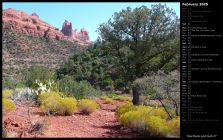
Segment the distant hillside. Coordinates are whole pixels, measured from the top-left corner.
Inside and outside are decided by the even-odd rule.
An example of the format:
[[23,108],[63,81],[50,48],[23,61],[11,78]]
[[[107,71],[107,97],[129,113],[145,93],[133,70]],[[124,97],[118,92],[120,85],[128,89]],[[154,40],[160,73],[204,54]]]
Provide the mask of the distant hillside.
[[37,13],[33,13],[30,15],[27,13],[23,11],[16,10],[16,9],[9,8],[2,11],[2,15],[3,15],[2,19],[4,23],[8,23],[2,26],[3,29],[8,29],[29,35],[43,37],[47,37],[59,40],[65,40],[73,42],[78,44],[84,46],[91,44],[89,37],[89,33],[88,33],[87,29],[83,28],[78,33],[77,29],[73,30],[72,23],[66,20],[62,26],[62,30],[61,31],[57,28],[53,26],[42,20],[41,19]]
[[35,36],[29,36],[29,35],[13,31],[14,30],[3,29],[2,32],[2,38],[3,72],[3,76],[15,75],[21,70],[26,69],[36,64],[50,68],[56,68],[62,63],[67,60],[69,56],[73,54],[78,45],[75,43],[69,41],[53,39],[54,38],[47,38]]
[[8,9],[2,10],[2,40],[3,64],[3,76],[13,76],[17,75],[19,71],[29,68],[35,65],[40,65],[45,67],[54,69],[58,67],[60,64],[65,62],[74,52],[78,46],[81,48],[85,47],[91,44],[87,30],[84,28],[82,28],[79,33],[75,28],[73,31],[72,23],[66,20],[62,26],[62,30],[61,31],[53,26],[42,20],[37,13],[33,13],[30,15],[24,11],[20,11],[15,9],[10,8]]

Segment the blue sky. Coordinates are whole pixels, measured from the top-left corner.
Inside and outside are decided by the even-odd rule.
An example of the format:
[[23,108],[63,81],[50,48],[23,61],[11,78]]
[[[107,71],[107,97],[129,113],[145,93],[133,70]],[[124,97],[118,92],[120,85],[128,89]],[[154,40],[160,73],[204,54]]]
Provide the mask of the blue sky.
[[[24,11],[28,13],[29,14],[33,14],[31,13],[36,12],[42,20],[60,29],[61,29],[63,23],[65,19],[72,22],[73,28],[77,29],[78,31],[82,28],[84,27],[89,31],[90,39],[91,41],[95,41],[97,39],[98,35],[96,31],[100,24],[108,21],[112,16],[114,12],[117,12],[123,10],[121,9],[126,9],[128,6],[132,8],[139,7],[143,5],[150,7],[152,5],[158,3],[141,2],[129,3],[131,2],[119,3],[65,3],[24,3],[26,2],[20,3],[15,3],[9,2],[11,3],[3,3],[3,9],[11,8]],[[165,3],[168,7],[172,8],[176,13],[179,18],[180,16],[180,3],[167,2],[169,3]]]

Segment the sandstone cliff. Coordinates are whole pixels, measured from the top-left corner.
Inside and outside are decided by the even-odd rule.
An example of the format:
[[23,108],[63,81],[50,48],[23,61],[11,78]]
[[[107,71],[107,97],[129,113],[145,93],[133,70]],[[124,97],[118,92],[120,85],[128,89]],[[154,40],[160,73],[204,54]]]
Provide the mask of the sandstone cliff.
[[5,9],[2,14],[3,16],[3,29],[7,29],[14,30],[14,31],[30,35],[37,36],[54,38],[58,40],[66,40],[77,43],[77,44],[82,45],[86,45],[90,44],[89,35],[86,29],[81,29],[81,31],[77,33],[77,30],[73,30],[72,27],[72,23],[69,22],[65,20],[61,31],[57,28],[56,28],[49,24],[41,20],[38,14],[34,13],[30,15],[22,11],[17,10],[9,8],[10,9]]

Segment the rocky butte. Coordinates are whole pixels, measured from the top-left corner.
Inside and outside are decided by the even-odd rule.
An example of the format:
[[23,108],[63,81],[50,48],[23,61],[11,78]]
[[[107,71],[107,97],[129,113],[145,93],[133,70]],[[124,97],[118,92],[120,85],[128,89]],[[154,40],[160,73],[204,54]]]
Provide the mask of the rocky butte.
[[84,28],[82,28],[79,33],[76,29],[74,30],[73,31],[72,24],[72,23],[66,20],[65,21],[62,26],[62,30],[61,31],[57,28],[56,28],[49,24],[43,21],[39,18],[38,14],[34,13],[30,15],[22,11],[17,10],[9,8],[10,9],[5,9],[2,14],[3,16],[3,29],[8,29],[12,30],[26,34],[36,36],[40,36],[52,38],[59,40],[66,40],[77,43],[78,44],[83,46],[88,45],[91,43],[89,38],[89,34],[87,30]]

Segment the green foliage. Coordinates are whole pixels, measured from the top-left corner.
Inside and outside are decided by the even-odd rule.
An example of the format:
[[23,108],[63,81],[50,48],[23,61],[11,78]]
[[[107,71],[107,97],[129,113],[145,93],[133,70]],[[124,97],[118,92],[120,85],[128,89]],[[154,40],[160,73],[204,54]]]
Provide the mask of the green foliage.
[[97,96],[101,95],[101,94],[100,90],[98,90],[92,87],[91,84],[86,81],[82,81],[78,82],[74,80],[71,76],[65,76],[59,81],[58,85],[59,83],[59,91],[67,94],[68,95],[72,96],[78,99],[81,99],[89,97]]
[[86,114],[90,114],[94,112],[98,106],[98,105],[95,101],[87,99],[83,99],[79,101],[78,104],[78,108],[82,113]]
[[109,92],[105,94],[110,98],[114,98],[119,96],[117,94],[112,92]]
[[38,66],[34,66],[29,69],[23,72],[24,77],[23,78],[25,85],[34,89],[37,89],[38,87],[38,83],[37,85],[36,81],[39,81],[44,84],[47,84],[49,80],[53,80],[53,81],[55,80],[55,76],[53,71],[48,69],[45,67]]
[[80,81],[86,80],[87,81],[92,85],[95,87],[98,86],[102,89],[104,89],[108,86],[112,86],[113,81],[112,83],[111,75],[108,67],[112,65],[108,62],[110,62],[110,58],[103,52],[103,48],[96,43],[94,45],[75,53],[68,61],[68,62],[61,66],[57,71],[57,77],[58,79],[62,79],[63,77],[68,75],[73,77],[73,80]]
[[6,128],[3,127],[2,130],[2,138],[6,138],[7,136],[7,132]]
[[14,79],[11,77],[3,77],[2,80],[3,89],[14,89],[15,85]]
[[55,92],[44,92],[39,95],[38,100],[40,102],[40,106],[41,110],[48,114],[68,115],[72,115],[76,109],[77,103],[76,99],[71,97],[68,97],[62,98],[59,93]]
[[121,88],[125,87],[125,83],[123,79],[119,78],[115,80],[115,88],[119,89],[123,89]]
[[144,105],[154,107],[161,107],[162,105],[156,100],[145,99],[143,103]]
[[132,97],[122,95],[118,95],[115,93],[107,93],[106,96],[101,96],[100,98],[103,100],[105,100],[105,103],[110,103],[114,100],[125,101],[132,101]]
[[132,97],[120,95],[118,95],[118,96],[113,98],[114,100],[127,101],[132,101]]
[[[167,71],[175,69],[179,66],[180,42],[180,24],[179,19],[173,11],[165,5],[159,4],[157,5],[153,5],[149,8],[145,6],[138,7],[134,9],[129,8],[124,9],[119,12],[115,12],[112,18],[108,20],[108,22],[101,24],[99,28],[100,38],[110,56],[114,58],[114,66],[121,74],[124,81],[128,81],[133,82],[137,78],[142,77],[151,73],[151,72],[155,72],[161,69]],[[133,103],[139,105],[139,93],[133,86]],[[155,89],[149,90],[146,87],[146,92],[154,92]],[[116,81],[116,86],[121,86],[119,85],[124,83]]]
[[[179,71],[175,70],[177,71],[173,71],[167,74],[162,71],[158,71],[157,73],[154,73],[149,76],[147,76],[140,78],[136,79],[133,83],[133,87],[137,87],[139,94],[148,95],[149,95],[151,100],[152,99],[159,101],[162,101],[162,106],[166,108],[166,111],[174,116],[175,116],[179,115],[180,107],[179,109],[180,99],[180,75]],[[175,113],[172,112],[173,109],[175,109]]]
[[[3,61],[2,60],[3,66],[3,77],[15,76],[19,75],[19,72],[24,71],[35,65],[41,65],[51,69],[54,69],[67,60],[70,55],[75,51],[76,51],[77,45],[78,44],[68,41],[62,40],[50,39],[50,42],[47,38],[36,36],[31,36],[23,33],[17,32],[8,28],[8,29],[3,28],[2,33],[2,43]],[[6,26],[11,27],[8,22],[2,21],[7,24],[1,26]],[[26,74],[26,72],[23,73]]]
[[[119,12],[115,12],[112,19],[108,20],[108,22],[101,24],[99,28],[100,38],[104,44],[105,48],[109,53],[110,57],[114,57],[115,61],[115,65],[119,70],[123,76],[126,81],[133,81],[137,77],[141,77],[149,71],[156,71],[163,68],[168,62],[173,61],[178,61],[179,59],[179,42],[180,42],[179,35],[179,19],[173,11],[165,5],[157,4],[159,5],[152,5],[150,9],[145,6],[138,7],[134,9],[128,7]],[[171,68],[176,68],[175,66],[171,66]],[[149,27],[151,28],[144,28]]]

